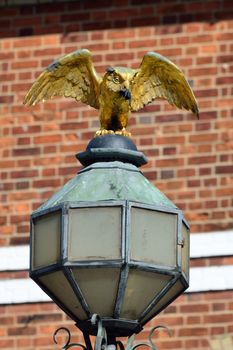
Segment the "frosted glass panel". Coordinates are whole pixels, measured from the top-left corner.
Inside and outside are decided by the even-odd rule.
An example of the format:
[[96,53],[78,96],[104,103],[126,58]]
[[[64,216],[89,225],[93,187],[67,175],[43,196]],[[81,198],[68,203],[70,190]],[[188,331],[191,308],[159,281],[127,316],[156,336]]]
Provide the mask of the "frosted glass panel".
[[144,323],[152,317],[157,314],[160,309],[170,301],[181,293],[185,289],[183,285],[179,279],[166,293],[155,306],[147,315],[142,321]]
[[74,278],[79,286],[92,313],[96,313],[100,316],[105,317],[113,317],[115,302],[118,288],[120,271],[115,268],[94,268],[88,269],[73,269]]
[[53,212],[53,213],[45,215],[41,217],[34,219],[33,236],[32,242],[33,260],[33,269],[39,268],[53,264],[57,262],[59,258],[60,248],[60,212]]
[[130,271],[127,283],[123,305],[120,317],[128,319],[137,319],[144,310],[148,305],[154,298],[167,284],[171,278],[171,276],[164,275],[150,272],[135,270],[130,270]]
[[114,259],[119,259],[121,256],[121,207],[95,207],[93,208],[85,208],[69,209],[69,237],[68,256],[69,260],[91,260]]
[[72,288],[61,270],[41,277],[39,279],[47,288],[50,292],[54,294],[56,298],[62,302],[66,308],[72,312],[78,319],[83,320],[87,319],[86,313],[83,310],[81,305]]
[[177,228],[177,215],[173,214],[164,213],[156,211],[138,208],[133,207],[131,212],[132,214],[131,243],[132,244],[131,257],[134,260],[149,262],[157,265],[170,266],[176,266]]
[[183,224],[182,225],[182,231],[184,242],[181,253],[182,255],[182,270],[185,274],[188,281],[189,279],[189,258],[190,252],[189,254],[190,244],[190,233],[188,228]]

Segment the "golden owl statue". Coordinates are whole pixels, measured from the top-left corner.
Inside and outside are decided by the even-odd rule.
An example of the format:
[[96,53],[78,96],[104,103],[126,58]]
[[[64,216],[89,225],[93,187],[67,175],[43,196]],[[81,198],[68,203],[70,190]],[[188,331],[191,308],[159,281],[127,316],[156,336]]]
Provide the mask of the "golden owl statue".
[[41,74],[34,83],[24,99],[24,104],[29,105],[34,105],[41,101],[45,101],[55,96],[71,97],[100,110],[99,118],[100,120],[100,129],[96,133],[97,136],[109,133],[114,133],[130,137],[130,133],[126,131],[129,116],[131,111],[137,111],[157,98],[167,100],[171,105],[175,105],[181,109],[191,110],[199,119],[199,113],[197,103],[191,88],[181,70],[172,62],[158,53],[150,52],[144,55],[139,69],[134,69],[119,67],[109,67],[103,77],[99,76],[96,72],[92,60],[91,53],[86,49],[82,49],[66,55],[56,60],[51,64]]

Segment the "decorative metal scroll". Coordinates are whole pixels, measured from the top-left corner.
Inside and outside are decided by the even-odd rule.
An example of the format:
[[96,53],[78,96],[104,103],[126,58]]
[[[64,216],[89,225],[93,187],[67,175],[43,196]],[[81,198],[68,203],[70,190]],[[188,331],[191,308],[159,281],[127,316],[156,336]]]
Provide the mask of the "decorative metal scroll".
[[[148,338],[148,342],[140,343],[133,345],[135,338],[135,334],[128,338],[128,341],[125,348],[122,342],[118,341],[114,344],[108,345],[107,338],[107,333],[105,328],[103,327],[101,318],[96,314],[94,314],[91,320],[92,324],[98,324],[98,328],[96,337],[95,341],[94,350],[117,350],[117,347],[119,347],[119,350],[135,350],[141,346],[145,346],[153,350],[158,350],[152,339],[155,331],[161,328],[166,330],[169,336],[171,336],[171,332],[166,326],[160,325],[153,328],[150,332]],[[71,334],[69,330],[65,327],[59,327],[55,332],[53,336],[54,344],[58,344],[57,340],[57,336],[59,332],[65,332],[67,335],[67,339],[65,343],[62,347],[62,350],[67,350],[71,348],[78,347],[82,348],[84,350],[90,350],[90,346],[85,346],[80,343],[71,343]]]
[[[96,314],[94,314],[91,319],[91,323],[94,324],[98,323],[98,328],[95,343],[94,350],[102,350],[107,349],[108,345],[107,344],[107,334],[105,329],[102,325],[102,322],[100,317]],[[53,336],[53,340],[55,344],[58,344],[57,340],[57,336],[59,332],[66,332],[67,336],[67,340],[63,346],[62,345],[62,350],[66,350],[75,347],[80,347],[84,350],[90,350],[89,347],[82,345],[84,344],[78,343],[71,343],[71,334],[69,330],[65,327],[59,327],[55,332]]]
[[71,339],[71,334],[69,330],[65,327],[59,327],[55,332],[53,336],[53,340],[55,344],[58,344],[57,340],[57,336],[59,332],[66,332],[67,334],[67,339],[66,343],[62,346],[62,350],[66,350],[71,348],[74,347],[80,347],[84,350],[87,350],[85,346],[83,344],[79,343],[70,343]]
[[139,344],[133,345],[133,343],[135,338],[135,334],[134,334],[130,337],[129,337],[125,350],[134,350],[140,347],[141,346],[145,346],[151,349],[152,350],[156,350],[158,349],[154,343],[152,339],[153,335],[155,331],[161,328],[166,330],[166,331],[171,338],[172,333],[171,332],[167,327],[162,325],[159,325],[155,327],[151,329],[151,330],[148,337],[149,342],[137,343]]

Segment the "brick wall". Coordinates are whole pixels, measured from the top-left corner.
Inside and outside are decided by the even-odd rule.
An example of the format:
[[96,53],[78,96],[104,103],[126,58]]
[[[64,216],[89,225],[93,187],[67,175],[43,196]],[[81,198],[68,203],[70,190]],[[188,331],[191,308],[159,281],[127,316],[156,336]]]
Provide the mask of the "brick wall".
[[[233,331],[233,322],[232,315],[233,309],[232,292],[219,292],[217,293],[212,293],[185,295],[182,296],[170,306],[159,316],[149,323],[142,333],[136,337],[136,341],[146,341],[151,327],[160,324],[166,325],[172,332],[172,336],[168,337],[166,333],[162,330],[154,334],[154,339],[158,349],[165,350],[171,349],[174,350],[211,350],[211,342],[232,335]],[[9,306],[0,309],[0,348],[5,349],[46,350],[61,349],[62,339],[59,339],[60,346],[54,347],[52,337],[56,329],[62,326],[68,327],[72,333],[72,342],[84,342],[77,329],[56,306],[50,303],[42,304],[33,304]],[[223,348],[219,347],[218,350],[231,350],[231,348]]]
[[[149,51],[156,51],[166,56],[181,67],[192,85],[200,107],[200,121],[191,114],[177,109],[162,101],[156,101],[138,113],[132,115],[129,122],[129,128],[138,147],[149,158],[149,163],[142,169],[147,178],[159,188],[183,210],[193,233],[228,229],[232,227],[232,166],[233,64],[233,1],[181,1],[119,0],[111,1],[99,0],[95,2],[89,1],[64,2],[32,5],[6,6],[0,9],[0,146],[1,190],[0,199],[0,246],[27,244],[29,237],[29,215],[35,209],[75,174],[80,167],[73,155],[84,149],[98,127],[97,111],[71,99],[55,99],[29,109],[22,105],[23,97],[37,76],[54,58],[80,48],[87,48],[92,51],[96,69],[100,74],[110,65],[138,67],[144,54]],[[174,330],[175,337],[170,340],[163,335],[159,340],[160,349],[210,349],[210,338],[233,332],[232,305],[232,295],[231,291],[205,294],[191,294],[183,296],[162,315],[161,319]],[[0,307],[0,349],[52,349],[51,336],[53,329],[64,324],[65,316],[52,304],[35,304],[31,305],[5,306]],[[1,278],[8,278],[6,274],[1,274]],[[160,322],[159,316],[154,323]],[[33,314],[35,318],[27,320]]]

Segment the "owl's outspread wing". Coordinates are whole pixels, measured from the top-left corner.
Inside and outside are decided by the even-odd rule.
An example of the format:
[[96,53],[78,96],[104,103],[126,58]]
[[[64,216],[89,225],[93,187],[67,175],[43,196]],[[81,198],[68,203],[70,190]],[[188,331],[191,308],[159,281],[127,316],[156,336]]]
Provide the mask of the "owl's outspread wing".
[[102,79],[97,74],[93,65],[91,54],[88,50],[82,49],[64,56],[56,60],[51,64],[47,68],[37,79],[27,94],[24,100],[24,104],[29,105],[34,105],[41,101],[47,100],[55,96],[72,97],[97,109],[99,109],[99,104],[98,100],[99,96],[99,86]]
[[195,97],[182,71],[172,62],[158,53],[150,52],[145,54],[137,74],[132,82],[132,96],[131,107],[132,111],[136,111],[140,109],[157,98],[166,99],[171,105],[175,105],[181,109],[191,110],[199,119],[199,111]]

